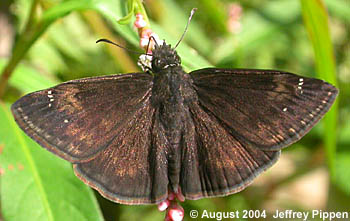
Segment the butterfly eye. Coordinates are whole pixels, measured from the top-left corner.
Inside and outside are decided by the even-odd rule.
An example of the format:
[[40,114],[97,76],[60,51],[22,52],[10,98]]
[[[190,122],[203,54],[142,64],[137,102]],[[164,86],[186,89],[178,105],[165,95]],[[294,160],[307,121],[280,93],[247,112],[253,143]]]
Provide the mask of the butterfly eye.
[[161,68],[162,70],[162,60],[158,58],[156,58],[152,60],[152,70],[156,72],[160,70]]

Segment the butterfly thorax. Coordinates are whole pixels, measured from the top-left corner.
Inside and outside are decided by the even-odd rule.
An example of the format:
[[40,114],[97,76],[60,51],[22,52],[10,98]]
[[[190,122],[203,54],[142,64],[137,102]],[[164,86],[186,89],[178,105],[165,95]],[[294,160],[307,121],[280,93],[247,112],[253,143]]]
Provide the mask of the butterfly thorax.
[[[184,72],[180,64],[180,60],[175,50],[171,49],[170,46],[163,44],[154,50],[154,59],[152,60],[153,66],[151,67],[158,68],[154,70],[153,86],[152,91],[151,102],[154,108],[158,110],[161,122],[164,122],[164,128],[168,136],[169,141],[174,144],[179,143],[180,136],[172,136],[176,133],[180,134],[183,126],[183,116],[187,110],[187,104],[197,99],[197,95],[193,88],[193,84],[191,76]],[[168,62],[174,62],[172,63],[166,63]]]

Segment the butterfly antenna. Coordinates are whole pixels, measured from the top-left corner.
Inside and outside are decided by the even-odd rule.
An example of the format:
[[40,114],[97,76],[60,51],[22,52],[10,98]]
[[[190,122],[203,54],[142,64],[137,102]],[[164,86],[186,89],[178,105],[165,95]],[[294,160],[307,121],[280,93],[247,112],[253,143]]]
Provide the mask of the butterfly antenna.
[[144,53],[131,50],[118,44],[107,39],[100,39],[96,41],[96,43],[103,42],[111,44],[123,49],[128,50],[126,51],[132,52],[138,54],[144,54]]
[[184,31],[180,39],[175,46],[174,49],[176,49],[179,44],[183,39],[187,31],[189,24],[192,19],[193,15],[197,9],[198,8],[193,8],[191,11],[190,17],[189,18]]
[[150,36],[149,39],[146,50],[146,53],[144,54],[151,56],[153,55],[150,53],[148,53],[150,48],[151,41],[152,39],[157,47],[158,45],[158,44],[156,40],[153,36]]

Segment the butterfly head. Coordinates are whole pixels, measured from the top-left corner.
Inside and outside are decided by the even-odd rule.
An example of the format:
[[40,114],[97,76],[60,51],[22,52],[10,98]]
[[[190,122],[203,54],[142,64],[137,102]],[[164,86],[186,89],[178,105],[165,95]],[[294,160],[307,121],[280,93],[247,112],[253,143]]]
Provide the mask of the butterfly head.
[[155,45],[155,47],[153,51],[152,52],[152,70],[156,73],[167,68],[171,67],[180,66],[181,62],[181,60],[176,51],[171,46],[167,44],[166,44],[164,40],[162,45]]

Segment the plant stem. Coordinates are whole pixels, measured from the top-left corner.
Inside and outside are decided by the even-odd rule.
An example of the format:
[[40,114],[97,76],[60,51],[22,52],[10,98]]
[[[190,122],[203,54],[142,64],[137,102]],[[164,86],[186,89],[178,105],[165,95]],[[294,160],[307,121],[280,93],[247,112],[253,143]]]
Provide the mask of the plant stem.
[[0,83],[0,99],[2,99],[6,89],[8,81],[16,67],[22,58],[23,58],[33,42],[35,41],[32,37],[36,35],[31,31],[34,25],[36,17],[35,18],[36,14],[35,15],[36,10],[39,0],[34,0],[32,3],[28,20],[23,32],[20,36],[18,41],[15,44],[13,50],[12,55],[4,69],[1,74]]
[[[305,25],[307,31],[314,50],[316,69],[317,74],[323,79],[337,86],[336,75],[336,71],[335,58],[333,52],[333,48],[330,36],[329,25],[329,20],[326,8],[322,0],[301,0],[302,12]],[[324,135],[324,140],[327,156],[328,165],[332,180],[334,181],[335,175],[336,144],[337,116],[337,100],[331,109],[323,119],[325,137]]]

